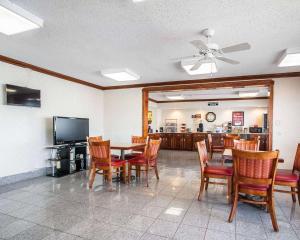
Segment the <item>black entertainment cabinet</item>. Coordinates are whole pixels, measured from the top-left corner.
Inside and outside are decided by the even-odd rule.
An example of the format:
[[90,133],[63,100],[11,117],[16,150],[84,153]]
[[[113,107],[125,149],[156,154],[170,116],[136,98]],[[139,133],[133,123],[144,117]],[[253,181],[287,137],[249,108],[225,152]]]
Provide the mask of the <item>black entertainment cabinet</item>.
[[54,145],[46,148],[51,151],[49,161],[50,165],[47,169],[47,176],[60,177],[77,172],[88,169],[87,158],[87,143],[79,143],[77,144]]

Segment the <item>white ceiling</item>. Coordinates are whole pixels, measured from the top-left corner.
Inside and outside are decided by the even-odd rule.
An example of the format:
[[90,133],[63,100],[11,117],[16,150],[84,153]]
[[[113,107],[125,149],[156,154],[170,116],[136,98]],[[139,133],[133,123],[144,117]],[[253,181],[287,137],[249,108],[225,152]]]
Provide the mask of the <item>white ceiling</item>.
[[245,87],[243,88],[223,88],[204,90],[181,91],[179,91],[173,92],[175,91],[167,92],[150,92],[149,95],[150,98],[159,101],[173,101],[166,97],[169,96],[176,96],[180,95],[184,97],[184,100],[201,99],[215,99],[236,98],[240,98],[239,96],[239,92],[258,92],[257,98],[258,97],[267,97],[268,95],[268,88],[266,87]]
[[[285,48],[300,47],[300,1],[296,0],[190,0],[147,0],[135,4],[130,0],[11,0],[15,3],[44,20],[44,28],[10,36],[0,34],[0,54],[21,60],[39,66],[104,86],[207,78],[211,75],[189,76],[179,67],[179,63],[170,59],[195,54],[195,49],[188,41],[201,38],[200,31],[205,28],[210,27],[217,30],[213,40],[222,47],[242,42],[249,42],[252,46],[251,50],[243,52],[228,54],[228,57],[241,61],[241,65],[231,65],[223,63],[219,65],[219,72],[213,77],[299,71],[300,67],[278,68],[275,62],[279,55]],[[140,80],[132,82],[119,82],[101,77],[99,70],[109,68],[124,68],[125,66],[142,76]]]

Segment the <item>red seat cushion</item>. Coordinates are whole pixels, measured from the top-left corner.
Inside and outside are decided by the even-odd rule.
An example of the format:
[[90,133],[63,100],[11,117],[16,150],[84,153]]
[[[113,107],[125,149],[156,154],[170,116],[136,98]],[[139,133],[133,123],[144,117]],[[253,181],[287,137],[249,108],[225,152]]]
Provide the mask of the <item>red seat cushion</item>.
[[[125,160],[120,160],[113,158],[112,159],[111,165],[116,167],[121,166],[127,163],[126,162]],[[96,167],[106,167],[110,165],[107,163],[96,163]]]
[[146,164],[147,162],[143,155],[139,155],[141,156],[137,156],[127,161],[131,164],[134,165],[139,165]]
[[231,176],[233,175],[233,171],[232,167],[218,166],[207,166],[206,168],[205,166],[204,173],[220,175]]
[[261,191],[265,191],[269,188],[268,187],[267,185],[263,185],[247,184],[239,184],[240,189],[241,188],[254,190]]
[[131,159],[136,157],[140,157],[144,154],[140,153],[128,153],[130,154],[125,154],[125,159]]
[[118,156],[119,155],[111,154],[111,157],[117,159],[121,158]]
[[293,173],[292,170],[290,170],[278,169],[276,173],[275,180],[275,181],[286,182],[297,182],[298,180],[298,175]]

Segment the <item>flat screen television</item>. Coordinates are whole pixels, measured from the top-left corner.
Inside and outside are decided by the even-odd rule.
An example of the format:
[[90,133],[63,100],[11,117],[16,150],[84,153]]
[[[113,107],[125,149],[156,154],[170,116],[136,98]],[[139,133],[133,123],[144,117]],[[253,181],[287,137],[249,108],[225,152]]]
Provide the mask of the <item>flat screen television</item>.
[[6,84],[5,88],[6,96],[6,104],[9,105],[25,106],[32,107],[41,107],[41,95],[40,90],[33,89],[29,88]]
[[53,141],[54,145],[69,144],[73,144],[81,142],[86,142],[86,137],[90,136],[89,135],[89,119],[85,118],[81,118],[65,117],[54,116],[53,119]]

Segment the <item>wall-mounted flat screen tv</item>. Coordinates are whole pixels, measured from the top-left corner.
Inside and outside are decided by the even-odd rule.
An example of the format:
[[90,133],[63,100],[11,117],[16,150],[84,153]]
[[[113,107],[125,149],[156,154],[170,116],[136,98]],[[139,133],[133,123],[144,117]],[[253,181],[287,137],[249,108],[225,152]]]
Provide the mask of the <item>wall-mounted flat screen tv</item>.
[[6,84],[5,88],[6,96],[6,104],[9,105],[25,106],[34,107],[41,107],[41,95],[40,90],[33,89],[29,88]]
[[86,137],[90,136],[89,135],[89,119],[85,118],[80,118],[64,117],[54,116],[53,119],[53,141],[54,145],[68,144],[72,144],[82,142],[86,142]]

